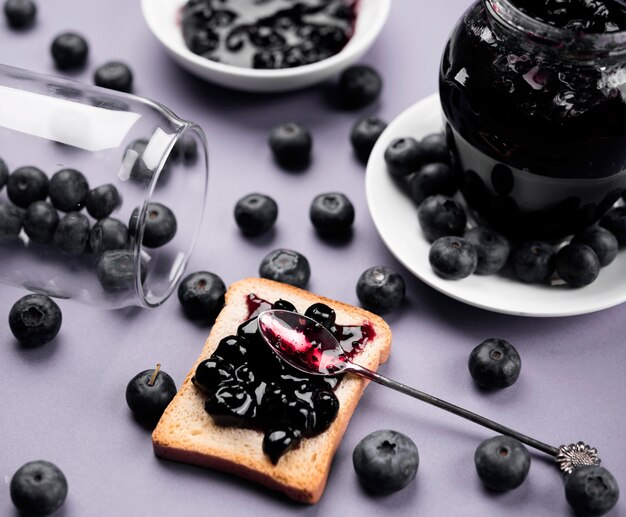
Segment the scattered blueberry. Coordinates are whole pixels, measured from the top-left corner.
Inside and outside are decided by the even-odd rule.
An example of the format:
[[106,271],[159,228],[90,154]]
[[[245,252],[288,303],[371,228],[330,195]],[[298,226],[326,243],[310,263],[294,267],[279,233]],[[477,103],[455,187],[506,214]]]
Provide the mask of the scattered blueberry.
[[612,263],[618,253],[619,244],[615,236],[610,232],[604,228],[599,226],[593,226],[584,230],[575,236],[570,243],[575,244],[584,244],[590,247],[596,254],[599,260],[600,266],[604,267]]
[[517,278],[525,283],[541,283],[545,282],[551,277],[555,270],[555,255],[553,247],[546,243],[538,241],[529,241],[521,244],[512,251],[511,256],[511,263],[513,271]]
[[34,201],[45,200],[48,194],[48,190],[49,182],[47,177],[39,168],[27,166],[16,169],[9,177],[7,183],[7,195],[12,202],[19,207],[26,208]]
[[441,133],[436,133],[434,134],[430,134],[423,138],[421,141],[422,154],[424,163],[441,163],[450,164],[450,152],[447,145],[445,134]]
[[89,214],[96,219],[100,219],[108,217],[119,205],[121,200],[117,188],[111,184],[106,184],[89,191],[86,197],[85,202],[86,208]]
[[269,143],[270,147],[276,161],[282,166],[288,169],[293,168],[300,168],[305,166],[309,163],[312,146],[312,140],[311,135],[308,130],[297,124],[293,123],[286,123],[276,127],[270,132]]
[[471,375],[476,384],[485,389],[499,389],[508,387],[514,384],[518,379],[521,369],[521,358],[514,346],[504,339],[492,338],[484,341],[479,345],[473,349],[469,357],[468,367]]
[[519,487],[527,477],[530,466],[530,455],[526,447],[516,439],[506,436],[496,436],[482,442],[475,451],[475,464],[478,476],[487,488],[498,491],[507,491]]
[[265,433],[262,446],[263,451],[270,459],[274,465],[276,465],[281,456],[295,446],[298,442],[301,435],[300,431],[295,430],[287,427],[288,428],[277,430],[269,430]]
[[[146,212],[143,239],[143,245],[149,248],[157,248],[171,241],[176,233],[177,229],[177,222],[174,214],[169,208],[162,204],[158,203],[149,203]],[[139,210],[137,207],[132,213],[129,223],[129,228],[131,235],[136,234]]]
[[499,272],[506,264],[510,253],[510,243],[503,235],[492,229],[480,226],[470,229],[465,233],[464,238],[474,246],[477,252],[478,262],[475,274],[488,275]]
[[617,482],[612,474],[602,466],[582,466],[575,469],[565,480],[565,493],[567,501],[575,512],[580,515],[591,516],[600,516],[609,512],[616,504],[619,499],[620,491]]
[[249,194],[238,200],[235,206],[234,213],[235,220],[244,235],[253,236],[257,236],[266,232],[272,228],[278,217],[278,206],[272,198],[266,195],[257,193]]
[[369,66],[365,65],[354,65],[344,70],[340,76],[337,86],[337,99],[339,104],[342,108],[351,110],[361,108],[375,101],[380,95],[383,85],[382,79],[376,70]]
[[566,245],[557,252],[555,264],[557,272],[560,278],[573,287],[582,287],[590,284],[596,280],[600,271],[600,265],[598,257],[590,247],[584,244],[577,244],[575,243]]
[[264,257],[260,265],[259,272],[261,277],[303,288],[308,284],[311,272],[309,263],[305,256],[295,251],[287,249],[277,249],[272,251]]
[[4,10],[8,25],[12,28],[17,29],[25,28],[31,26],[34,22],[37,11],[37,5],[31,0],[6,0],[4,6]]
[[128,228],[119,220],[112,218],[103,218],[94,225],[90,233],[89,242],[91,250],[96,253],[101,253],[108,250],[114,250],[125,249],[130,242]]
[[111,61],[104,64],[97,68],[94,74],[94,82],[97,86],[128,93],[132,92],[133,75],[129,67],[124,63],[115,61]]
[[374,146],[380,136],[386,128],[388,124],[376,117],[366,117],[359,120],[353,127],[351,131],[350,138],[351,143],[356,155],[363,163],[367,162]]
[[432,244],[429,254],[429,261],[434,272],[439,276],[445,279],[456,280],[466,278],[475,272],[478,262],[478,257],[475,247],[465,239],[453,236],[439,238]]
[[134,376],[129,382],[126,389],[126,400],[129,407],[137,419],[150,425],[156,424],[156,423],[176,394],[177,390],[173,379],[157,365],[158,370],[152,369],[143,371]]
[[[103,289],[108,292],[117,292],[130,290],[134,288],[136,275],[135,266],[135,262],[133,252],[128,250],[113,250],[102,253],[98,259],[96,269],[98,279]],[[146,268],[141,266],[141,277],[142,283],[145,279],[146,273]]]
[[59,70],[66,70],[83,67],[86,63],[89,49],[86,40],[80,35],[72,32],[68,32],[59,35],[54,39],[51,48],[51,53],[56,65]]
[[389,173],[395,177],[402,177],[407,176],[418,170],[421,166],[423,162],[421,145],[418,141],[410,137],[399,138],[394,139],[385,150],[384,157]]
[[59,222],[56,229],[54,237],[54,244],[67,253],[78,255],[86,251],[90,233],[90,223],[87,217],[80,213],[76,212],[69,212]]
[[21,231],[23,220],[23,215],[21,210],[11,204],[1,201],[0,202],[0,242],[16,239]]
[[181,282],[178,288],[178,297],[181,305],[186,315],[191,318],[195,319],[214,320],[224,305],[225,299],[226,286],[221,278],[212,272],[200,271],[191,274],[185,277]]
[[326,304],[320,303],[315,303],[307,308],[304,315],[316,321],[326,328],[331,328],[335,323],[336,318],[336,314],[334,310]]
[[49,181],[49,196],[52,203],[57,209],[66,212],[79,211],[83,208],[89,189],[88,183],[84,175],[79,171],[72,169],[63,169],[54,174]]
[[397,491],[407,486],[415,477],[418,469],[419,461],[418,449],[413,441],[407,436],[399,432],[388,430],[382,430],[371,433],[361,440],[353,452],[353,464],[357,475],[360,481],[367,490],[374,493],[386,495]]
[[50,203],[43,201],[36,201],[30,205],[26,211],[23,223],[24,231],[32,241],[40,243],[47,243],[53,240],[59,221],[59,217],[57,211]]
[[406,289],[403,277],[392,269],[385,266],[375,266],[364,271],[359,278],[356,287],[356,294],[362,305],[367,309],[379,314],[384,314],[396,309],[401,305],[404,300]]
[[346,195],[339,193],[327,193],[318,195],[314,198],[310,207],[309,215],[312,223],[321,236],[335,237],[345,235],[349,233],[352,227],[355,216],[355,211],[353,205]]
[[183,159],[187,162],[192,162],[197,157],[198,151],[196,139],[192,136],[188,134],[183,134],[176,142],[172,149],[170,156],[173,160],[175,160],[182,156]]
[[456,192],[458,187],[456,175],[449,165],[442,163],[429,163],[419,168],[410,179],[409,186],[409,190],[411,197],[418,206],[427,198],[438,194],[446,196],[453,196]]
[[48,296],[37,294],[31,294],[23,297],[14,304],[9,313],[9,326],[16,339],[25,347],[34,347],[46,344],[56,337],[61,327],[62,321],[62,313],[57,304]]
[[26,463],[16,471],[11,480],[10,487],[11,500],[21,515],[25,515],[33,517],[42,517],[50,515],[62,506],[67,496],[68,490],[67,479],[61,470],[53,463],[41,460]]
[[421,203],[418,209],[418,219],[423,232],[426,238],[431,242],[445,236],[461,236],[464,234],[467,221],[466,215],[463,209],[459,203],[453,199],[442,195],[435,195],[427,198]]
[[611,209],[600,221],[600,225],[613,234],[617,239],[620,246],[626,246],[626,206],[622,206]]
[[0,190],[2,190],[7,183],[9,175],[9,171],[7,166],[5,162],[0,157]]

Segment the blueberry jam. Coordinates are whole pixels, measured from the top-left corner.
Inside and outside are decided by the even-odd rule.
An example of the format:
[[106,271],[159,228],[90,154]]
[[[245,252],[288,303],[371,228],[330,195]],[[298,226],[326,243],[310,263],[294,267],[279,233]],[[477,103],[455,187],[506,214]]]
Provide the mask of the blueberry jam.
[[189,0],[181,10],[182,33],[186,46],[194,53],[217,62],[247,68],[268,69],[291,68],[316,62],[336,54],[343,49],[353,34],[358,0]]
[[[211,357],[201,362],[196,369],[193,382],[207,397],[204,407],[216,424],[251,428],[264,432],[263,451],[275,465],[284,453],[298,445],[302,438],[315,436],[328,429],[336,417],[339,409],[339,402],[333,391],[341,381],[341,376],[323,377],[305,374],[282,361],[265,343],[258,330],[258,315],[265,310],[280,309],[295,318],[299,317],[297,312],[286,312],[294,308],[287,300],[278,300],[273,304],[252,294],[247,297],[248,319],[239,326],[236,335],[228,336],[221,340]],[[317,303],[310,313],[333,323],[329,329],[347,351],[346,357],[352,357],[360,352],[366,344],[374,338],[375,332],[371,324],[365,321],[362,325],[346,326],[334,324],[334,311],[329,307]]]

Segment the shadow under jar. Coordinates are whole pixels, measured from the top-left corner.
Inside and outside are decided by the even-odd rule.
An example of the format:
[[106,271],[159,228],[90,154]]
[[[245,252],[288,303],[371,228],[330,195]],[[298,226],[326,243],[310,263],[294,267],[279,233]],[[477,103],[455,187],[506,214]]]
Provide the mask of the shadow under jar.
[[455,167],[461,178],[462,193],[477,219],[513,237],[558,240],[596,222],[618,199],[626,187],[626,30],[592,33],[560,28],[540,21],[520,11],[513,0],[481,0],[470,7],[453,31],[442,58],[440,74],[440,93],[448,141],[453,153]]
[[[130,306],[157,307],[169,297],[183,273],[198,237],[206,199],[208,170],[205,135],[197,125],[180,119],[160,104],[131,95],[0,65],[0,156],[11,175],[6,186],[0,185],[0,282],[56,297],[72,299],[104,308],[117,308]],[[31,189],[29,175],[18,172],[24,168],[37,168],[38,189]],[[1,219],[20,217],[19,227]]]

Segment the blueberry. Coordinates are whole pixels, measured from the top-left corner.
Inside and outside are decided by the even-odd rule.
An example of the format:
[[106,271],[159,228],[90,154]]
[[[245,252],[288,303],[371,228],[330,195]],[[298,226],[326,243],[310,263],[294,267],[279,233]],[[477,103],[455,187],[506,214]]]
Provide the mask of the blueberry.
[[226,288],[222,279],[214,273],[203,271],[191,273],[182,280],[178,288],[178,297],[181,305],[185,313],[189,318],[209,320],[210,321],[214,320],[223,307],[225,302],[225,296]]
[[411,197],[417,205],[421,204],[426,198],[439,194],[446,196],[452,196],[456,193],[458,186],[456,176],[450,166],[444,163],[430,163],[423,166],[410,178],[409,189]]
[[626,206],[621,206],[611,209],[600,221],[600,225],[606,229],[614,235],[618,241],[620,246],[626,246]]
[[277,219],[278,215],[278,206],[272,198],[262,194],[254,193],[245,196],[237,201],[234,211],[235,220],[244,235],[253,236],[257,236],[268,231],[273,226]]
[[312,140],[311,135],[308,130],[295,123],[286,123],[276,127],[270,132],[269,143],[270,147],[276,161],[282,166],[286,168],[300,168],[305,166],[309,163],[312,146]]
[[7,183],[9,175],[9,171],[7,166],[5,162],[0,157],[0,190],[2,190]]
[[513,271],[517,278],[525,283],[541,283],[545,282],[551,277],[555,270],[555,255],[553,247],[549,244],[538,241],[529,241],[521,244],[512,251],[511,256],[511,263]]
[[312,396],[312,402],[314,410],[316,414],[316,421],[314,431],[317,434],[327,430],[335,419],[341,406],[334,392],[328,390],[320,389],[315,391]]
[[67,253],[78,255],[86,251],[90,233],[90,224],[88,218],[82,214],[77,212],[69,212],[59,222],[56,229],[54,237],[54,244]]
[[515,348],[507,341],[503,339],[492,338],[486,340],[473,349],[469,357],[468,367],[471,375],[476,384],[481,387],[487,389],[499,389],[508,387],[514,384],[518,379],[521,369],[521,358]]
[[132,163],[132,167],[130,173],[130,178],[135,181],[143,183],[149,183],[153,176],[153,171],[144,163],[143,155],[148,144],[148,141],[144,139],[137,139],[129,144],[125,152],[125,157],[130,156],[133,158]]
[[445,134],[441,133],[429,134],[421,140],[421,143],[423,162],[427,164],[432,163],[441,163],[450,164],[450,152],[447,145]]
[[281,456],[294,447],[298,443],[301,436],[301,432],[287,427],[284,429],[271,429],[265,432],[262,447],[264,453],[271,458],[270,459],[274,465],[276,465]]
[[[98,279],[103,289],[108,292],[116,292],[130,290],[134,288],[136,275],[134,255],[132,251],[126,250],[113,250],[102,253],[98,259],[96,269]],[[146,271],[146,267],[141,267],[141,277],[142,283],[145,279]]]
[[83,207],[89,190],[89,186],[87,181],[83,174],[76,170],[72,169],[63,169],[54,174],[49,182],[49,196],[52,203],[57,209],[65,212],[80,211]]
[[335,325],[336,315],[335,311],[327,305],[322,303],[315,303],[307,308],[304,315],[316,321],[326,328],[330,328]]
[[604,267],[612,263],[618,253],[619,244],[615,236],[610,232],[604,228],[599,226],[592,226],[579,233],[572,239],[571,243],[580,244],[584,244],[590,247],[596,254],[599,260],[600,266]]
[[111,184],[106,184],[89,191],[86,197],[85,202],[86,208],[89,214],[96,219],[100,219],[108,217],[120,204],[121,200],[117,188]]
[[392,269],[384,266],[375,266],[364,271],[359,278],[356,287],[356,294],[362,305],[367,309],[379,314],[384,314],[399,308],[405,297],[405,293],[406,289],[403,277]]
[[0,201],[0,242],[5,241],[13,240],[17,238],[21,230],[23,221],[23,215],[20,209],[6,202]]
[[112,218],[103,218],[94,225],[90,233],[89,242],[91,250],[96,253],[101,253],[108,250],[112,250],[125,249],[129,243],[129,235],[128,228],[119,220]]
[[53,240],[59,221],[59,217],[57,211],[50,203],[43,201],[36,201],[29,206],[24,217],[23,225],[25,232],[32,241],[40,243],[48,243]]
[[222,384],[205,402],[205,411],[210,414],[216,424],[226,426],[242,426],[247,422],[255,418],[257,409],[256,401],[246,389],[243,383],[236,381]]
[[584,244],[578,244],[574,243],[565,246],[559,250],[556,256],[556,270],[560,278],[573,287],[583,287],[592,283],[597,279],[600,271],[600,265],[598,257],[590,247]]
[[285,310],[293,312],[297,312],[297,310],[295,306],[290,302],[286,300],[280,299],[273,304],[272,308],[275,310]]
[[41,517],[50,515],[62,506],[67,496],[68,490],[67,479],[61,470],[53,463],[41,460],[26,463],[16,471],[11,480],[10,487],[11,500],[21,515]]
[[245,338],[238,336],[229,335],[222,339],[219,343],[214,353],[214,355],[218,356],[224,360],[234,364],[242,363],[249,359],[249,355]]
[[37,5],[31,0],[6,0],[4,6],[4,10],[8,25],[12,28],[17,29],[25,28],[31,26],[34,22],[37,11]]
[[317,195],[313,200],[310,207],[309,214],[310,220],[317,231],[321,236],[332,237],[337,237],[347,235],[351,230],[355,217],[355,211],[352,203],[347,196],[341,193],[334,192]]
[[599,466],[582,466],[575,469],[565,480],[565,493],[567,501],[575,512],[580,515],[591,516],[600,516],[609,512],[617,503],[620,493],[619,487],[614,477],[606,468]]
[[350,136],[350,140],[353,148],[357,156],[363,163],[367,162],[374,146],[380,136],[386,128],[388,124],[376,117],[366,117],[359,120],[352,128]]
[[292,285],[296,287],[304,288],[309,281],[311,272],[309,263],[305,256],[295,251],[287,249],[277,249],[272,251],[264,257],[260,265],[259,274],[261,277]]
[[413,138],[409,137],[395,139],[389,144],[384,153],[384,157],[389,173],[395,177],[402,177],[407,176],[416,171],[420,168],[423,162],[422,155],[422,149],[420,143]]
[[192,136],[188,134],[183,134],[176,142],[172,149],[170,156],[174,161],[181,157],[187,162],[192,162],[197,157],[198,151],[196,139]]
[[461,236],[464,234],[467,220],[466,214],[460,204],[453,199],[442,195],[435,195],[427,198],[421,203],[418,209],[418,219],[423,232],[426,238],[431,242],[445,236]]
[[466,232],[464,238],[474,246],[477,252],[478,262],[475,274],[486,275],[494,274],[499,271],[506,265],[510,252],[510,243],[504,236],[492,229],[480,226],[471,229]]
[[94,74],[94,82],[97,86],[119,91],[130,93],[132,89],[133,77],[132,71],[130,69],[125,63],[115,61],[111,61],[104,64],[97,68]]
[[177,390],[173,379],[157,365],[157,370],[153,369],[145,370],[134,376],[129,382],[126,389],[126,401],[129,407],[137,419],[150,425],[156,424],[156,423],[176,394]]
[[16,339],[25,347],[34,347],[46,344],[56,337],[61,327],[62,321],[62,313],[57,304],[48,296],[37,294],[31,294],[23,297],[14,304],[9,313],[9,326]]
[[397,491],[407,486],[415,477],[418,469],[419,461],[418,449],[413,441],[407,435],[391,430],[380,430],[369,434],[359,442],[353,452],[353,464],[360,481],[367,490],[374,493],[386,495]]
[[514,489],[520,486],[526,478],[530,467],[530,455],[526,447],[516,439],[506,436],[496,436],[482,442],[475,451],[475,465],[479,478],[488,489],[499,491],[506,491]]
[[[174,214],[169,208],[162,204],[153,202],[148,204],[146,212],[144,230],[142,244],[149,248],[157,248],[171,241],[176,233],[177,229],[177,222]],[[139,209],[137,208],[132,212],[129,224],[129,230],[133,236],[137,229]]]
[[227,362],[219,356],[214,355],[203,361],[197,367],[193,379],[193,383],[207,394],[213,394],[220,384],[232,379],[234,375],[234,370],[231,364]]
[[51,53],[56,65],[58,69],[65,70],[82,67],[86,64],[89,49],[86,40],[80,35],[72,32],[68,32],[59,35],[54,39],[51,48]]
[[434,272],[439,276],[445,279],[456,280],[466,278],[475,272],[478,262],[478,256],[475,248],[471,243],[464,239],[458,237],[451,236],[438,238],[432,245],[429,254],[429,261]]
[[45,200],[48,194],[48,190],[49,182],[47,176],[39,169],[35,167],[22,167],[15,170],[9,177],[7,183],[7,195],[12,202],[19,207],[26,208],[34,201]]
[[361,108],[375,101],[380,95],[383,85],[382,79],[376,70],[369,66],[363,65],[355,65],[348,68],[340,75],[337,87],[337,101],[342,108],[351,110]]

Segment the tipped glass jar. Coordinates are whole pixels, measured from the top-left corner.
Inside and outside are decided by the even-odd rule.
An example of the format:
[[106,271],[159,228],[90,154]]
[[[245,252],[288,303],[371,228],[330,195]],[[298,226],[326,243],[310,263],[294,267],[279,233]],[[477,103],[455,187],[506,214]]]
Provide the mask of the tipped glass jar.
[[[463,195],[478,220],[491,225],[513,237],[558,240],[596,222],[619,198],[626,187],[626,30],[618,24],[605,23],[603,33],[593,23],[559,24],[553,18],[537,16],[537,10],[551,2],[536,2],[531,11],[526,10],[521,0],[481,0],[470,7],[453,31],[442,58],[440,76],[440,92],[448,139],[462,183]],[[602,3],[614,5],[626,22],[626,9],[614,1]]]
[[198,237],[205,204],[208,174],[206,140],[203,132],[197,125],[180,119],[162,105],[135,96],[4,66],[0,66],[0,276],[0,282],[56,297],[72,299],[107,308],[131,306],[156,307],[169,297],[182,275]]

